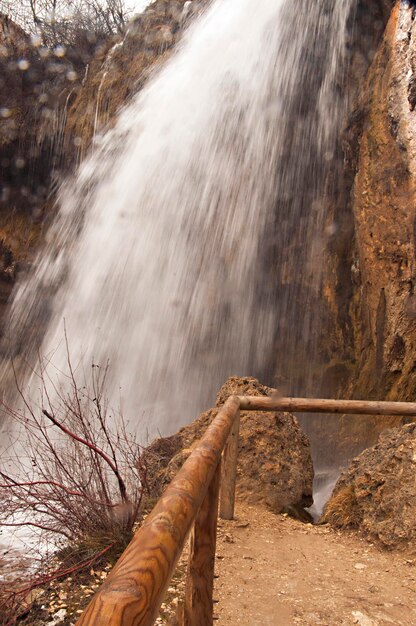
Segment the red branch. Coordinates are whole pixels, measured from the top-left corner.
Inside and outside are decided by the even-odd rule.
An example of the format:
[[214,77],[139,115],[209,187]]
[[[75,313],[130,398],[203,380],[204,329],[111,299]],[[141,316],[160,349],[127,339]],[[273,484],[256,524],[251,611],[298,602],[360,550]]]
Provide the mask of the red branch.
[[[94,564],[96,560],[102,556],[114,546],[114,542],[89,559],[72,567],[64,569],[58,569],[48,575],[39,576],[36,580],[26,587],[17,590],[9,589],[3,587],[6,594],[10,594],[9,598],[12,598],[15,603],[17,597],[25,596],[33,590],[53,581],[70,575]],[[20,617],[26,613],[26,608],[25,611],[14,617],[4,626],[12,626],[16,623],[16,619]]]
[[[16,594],[25,594],[37,587],[42,586],[47,583],[69,575],[79,571],[84,568],[90,566],[98,559],[111,549],[115,545],[114,542],[105,548],[86,561],[80,563],[74,566],[64,569],[58,569],[48,575],[41,576],[35,581],[26,587],[13,592]],[[12,589],[7,590],[5,591],[12,593]]]
[[[40,485],[47,485],[54,486],[61,489],[66,493],[73,496],[81,497],[87,500],[91,503],[97,505],[106,506],[110,508],[116,507],[119,505],[116,503],[106,502],[93,500],[88,497],[85,493],[74,491],[63,485],[57,482],[44,480],[46,481],[32,481],[24,482],[20,483],[13,481],[9,484],[0,484],[0,489],[11,489],[19,487],[30,487]],[[41,492],[35,491],[35,494]],[[5,475],[0,472],[0,475]]]
[[66,434],[73,439],[84,445],[97,454],[109,465],[116,477],[119,485],[120,493],[123,502],[127,502],[129,501],[125,484],[120,474],[118,469],[109,457],[99,448],[95,445],[81,437],[80,437],[71,431],[62,424],[44,408],[43,414],[55,425]]
[[24,522],[1,522],[1,526],[14,527],[32,526],[46,531],[60,534],[64,535],[67,539],[71,540],[71,536],[63,531],[46,526],[38,523],[26,521]]

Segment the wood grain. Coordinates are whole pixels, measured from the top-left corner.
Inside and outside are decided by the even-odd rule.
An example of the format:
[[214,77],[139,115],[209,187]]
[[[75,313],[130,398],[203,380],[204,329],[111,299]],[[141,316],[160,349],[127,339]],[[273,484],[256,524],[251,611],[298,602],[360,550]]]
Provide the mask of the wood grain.
[[77,622],[77,626],[149,626],[154,623],[166,590],[187,537],[220,462],[222,452],[232,427],[239,404],[238,399],[233,395],[225,403],[199,443],[159,500],[152,512],[147,518],[83,614]]
[[183,626],[213,626],[213,597],[214,575],[219,494],[221,467],[221,462],[217,468],[205,498],[198,513],[190,539],[190,551],[186,584]]
[[401,415],[416,416],[416,403],[408,402],[394,402],[351,400],[323,399],[293,398],[283,398],[239,396],[241,410],[274,411],[309,412],[346,414],[377,415]]
[[232,516],[234,507],[235,482],[238,447],[238,430],[239,410],[308,412],[383,415],[416,415],[416,403],[290,398],[232,396],[225,403],[199,443],[164,493],[79,620],[76,626],[151,626],[155,620],[178,559],[183,549],[184,543],[197,516],[190,569],[192,583],[187,594],[187,626],[204,626],[212,624],[212,582],[217,512],[219,472],[221,455],[228,439],[224,462],[224,481],[221,511],[223,516]]
[[234,516],[235,499],[237,468],[239,438],[240,416],[240,411],[238,410],[229,436],[223,454],[221,485],[220,502],[220,518],[227,520],[232,520]]

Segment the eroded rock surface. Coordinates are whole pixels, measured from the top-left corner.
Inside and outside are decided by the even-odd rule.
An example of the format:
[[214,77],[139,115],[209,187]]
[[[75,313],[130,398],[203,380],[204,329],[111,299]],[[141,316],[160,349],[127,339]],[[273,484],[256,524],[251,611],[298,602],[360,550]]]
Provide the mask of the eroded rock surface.
[[376,445],[366,450],[353,460],[348,469],[341,474],[333,493],[324,511],[323,520],[338,528],[357,528],[369,536],[378,540],[387,547],[407,547],[416,543],[416,491],[415,486],[416,464],[416,424],[409,424],[400,428],[384,431]]
[[[285,507],[297,505],[307,507],[312,504],[313,467],[308,439],[301,429],[296,418],[290,413],[241,412],[241,418],[237,490],[248,502],[263,502],[275,512],[279,514]],[[149,486],[151,494],[158,495],[178,471],[210,423],[217,416],[218,409],[231,394],[243,395],[268,396],[273,391],[262,385],[255,378],[242,378],[232,377],[221,388],[217,397],[216,407],[204,413],[190,425],[183,428],[174,436],[157,440],[149,446],[146,454],[149,467]]]
[[[343,164],[334,215],[327,218],[335,230],[329,245],[323,290],[330,312],[326,327],[329,331],[322,340],[330,359],[321,390],[322,395],[375,399],[414,400],[416,391],[416,366],[414,357],[416,346],[415,298],[416,114],[415,105],[416,45],[416,10],[414,3],[400,2],[378,3],[380,19],[391,13],[383,38],[366,75],[367,56],[360,64],[360,45],[352,46],[358,59],[353,63],[352,89],[356,83],[360,86],[342,137]],[[331,442],[324,451],[330,463],[344,461],[377,441],[378,436],[384,429],[402,425],[405,421],[398,417],[349,417],[316,420],[316,432],[324,432]],[[376,2],[372,1],[362,19],[361,32],[371,28],[371,7],[376,8]]]
[[74,137],[78,137],[80,157],[84,156],[90,145],[94,134],[103,132],[114,123],[118,110],[126,104],[146,83],[152,73],[159,70],[183,35],[190,22],[208,5],[208,0],[194,0],[190,2],[183,0],[155,0],[130,22],[124,34],[106,42],[106,46],[102,47],[87,68],[82,87],[78,91],[69,108],[65,132],[65,142],[69,148]]
[[393,398],[409,399],[414,397],[416,381],[414,368],[415,328],[413,309],[415,242],[414,238],[415,206],[416,145],[415,140],[416,120],[409,97],[411,93],[413,75],[412,60],[416,52],[416,32],[413,9],[397,5],[392,14],[383,43],[377,55],[369,76],[368,99],[363,105],[366,112],[364,131],[359,144],[359,163],[353,191],[353,205],[355,224],[356,250],[355,265],[357,301],[351,308],[352,316],[359,316],[360,324],[354,323],[357,361],[360,365],[354,385],[356,390],[379,397],[388,394]]

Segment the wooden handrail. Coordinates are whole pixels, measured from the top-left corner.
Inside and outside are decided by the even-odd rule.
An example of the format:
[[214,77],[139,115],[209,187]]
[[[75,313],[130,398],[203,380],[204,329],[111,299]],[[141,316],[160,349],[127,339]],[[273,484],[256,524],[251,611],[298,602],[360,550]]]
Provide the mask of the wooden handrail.
[[273,397],[262,397],[238,396],[241,410],[305,412],[320,413],[352,414],[373,415],[399,415],[416,416],[416,403],[408,402],[369,401],[355,400],[321,399]]
[[[220,459],[239,407],[239,400],[235,396],[228,399],[206,431],[198,446],[194,450],[159,500],[152,512],[146,519],[81,617],[77,622],[77,626],[114,626],[118,625],[151,626],[155,620],[175,567],[191,528],[197,517],[212,480],[220,463]],[[190,621],[192,617],[187,616],[187,624],[194,626],[205,626],[210,623],[207,616],[203,622]],[[211,605],[205,610],[211,613],[212,624],[212,598],[203,600]],[[204,559],[213,561],[215,552]]]
[[231,396],[224,404],[198,444],[165,491],[128,546],[75,626],[150,626],[154,623],[167,588],[190,531],[192,531],[185,599],[183,626],[213,626],[213,586],[219,485],[221,480],[220,516],[225,519],[233,519],[238,448],[239,420],[240,409],[246,411],[279,411],[382,415],[405,415],[416,416],[416,403],[290,398],[274,397]]

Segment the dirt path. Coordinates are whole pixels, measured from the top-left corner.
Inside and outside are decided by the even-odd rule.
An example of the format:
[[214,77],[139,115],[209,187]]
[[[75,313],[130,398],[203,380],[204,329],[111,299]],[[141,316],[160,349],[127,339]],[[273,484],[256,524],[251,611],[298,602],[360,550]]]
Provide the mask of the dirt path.
[[385,626],[416,626],[416,555],[385,552],[357,536],[331,530],[326,527],[306,525],[283,516],[277,516],[261,508],[239,503],[236,510],[236,520],[231,522],[220,521],[217,555],[217,578],[215,591],[217,624],[227,626],[241,624],[253,626],[314,626],[318,625],[333,626]]

